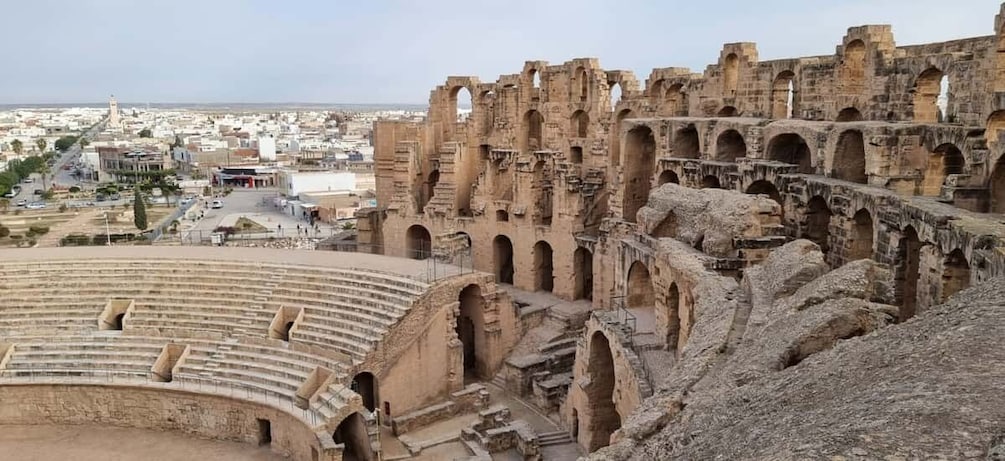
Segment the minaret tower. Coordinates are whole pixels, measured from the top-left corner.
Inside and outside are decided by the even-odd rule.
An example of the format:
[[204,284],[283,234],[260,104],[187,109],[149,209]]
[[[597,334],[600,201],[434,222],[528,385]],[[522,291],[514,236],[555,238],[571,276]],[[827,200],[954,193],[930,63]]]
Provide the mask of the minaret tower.
[[109,127],[113,128],[117,128],[120,126],[120,122],[118,108],[118,104],[113,94],[109,101]]

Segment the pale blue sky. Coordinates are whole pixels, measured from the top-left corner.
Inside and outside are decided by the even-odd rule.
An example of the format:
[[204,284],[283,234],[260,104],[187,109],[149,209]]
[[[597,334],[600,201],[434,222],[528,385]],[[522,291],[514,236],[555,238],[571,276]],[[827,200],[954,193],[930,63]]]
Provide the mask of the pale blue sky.
[[716,59],[723,42],[756,41],[761,59],[833,53],[849,25],[892,23],[898,46],[993,34],[994,16],[999,10],[1000,0],[701,0],[355,0],[3,0],[0,36],[5,44],[0,72],[0,103],[101,102],[112,92],[123,102],[263,102],[426,103],[429,90],[450,75],[474,75],[491,82],[501,73],[519,73],[525,60],[542,59],[558,64],[574,57],[598,57],[605,68],[633,70],[641,82],[653,67],[685,66],[699,72]]

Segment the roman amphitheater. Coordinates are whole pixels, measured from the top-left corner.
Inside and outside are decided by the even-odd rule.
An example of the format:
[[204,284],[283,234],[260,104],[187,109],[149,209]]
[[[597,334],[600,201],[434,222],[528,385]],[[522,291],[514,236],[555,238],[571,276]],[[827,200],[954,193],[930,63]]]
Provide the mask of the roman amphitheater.
[[[9,250],[0,254],[0,424],[9,428],[107,426],[181,435],[162,455],[198,440],[233,443],[232,459],[372,460],[377,459],[885,459],[1005,459],[1005,8],[987,22],[994,35],[898,48],[889,25],[851,27],[830,55],[761,61],[754,43],[729,43],[702,73],[675,67],[654,69],[643,83],[627,71],[603,70],[596,59],[525,63],[521,71],[486,84],[473,77],[451,77],[432,91],[426,121],[375,123],[378,206],[358,213],[357,253],[173,246]],[[473,101],[470,115],[457,109],[466,94]],[[123,444],[106,435],[105,454]],[[0,450],[13,439],[0,436]]]

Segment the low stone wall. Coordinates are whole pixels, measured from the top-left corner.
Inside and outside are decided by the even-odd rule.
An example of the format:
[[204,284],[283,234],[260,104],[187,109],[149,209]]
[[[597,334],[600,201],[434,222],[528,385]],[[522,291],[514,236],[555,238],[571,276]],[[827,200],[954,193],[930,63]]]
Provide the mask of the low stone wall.
[[488,405],[490,396],[484,386],[476,384],[468,386],[463,390],[451,394],[451,399],[395,418],[392,423],[392,429],[395,435],[401,435],[418,428],[459,415],[480,410]]
[[0,385],[0,401],[6,402],[0,408],[0,425],[103,425],[185,433],[204,438],[259,444],[259,419],[268,420],[271,427],[271,446],[274,451],[296,460],[309,460],[338,461],[342,459],[340,451],[321,437],[331,438],[330,434],[316,433],[314,429],[295,417],[277,409],[262,405],[219,397],[165,389],[151,389],[134,387],[54,384]]

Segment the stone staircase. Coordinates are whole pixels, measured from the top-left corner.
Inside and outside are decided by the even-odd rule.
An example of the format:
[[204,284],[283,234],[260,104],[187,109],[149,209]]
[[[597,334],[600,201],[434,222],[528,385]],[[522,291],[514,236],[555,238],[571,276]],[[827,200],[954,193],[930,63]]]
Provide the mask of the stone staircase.
[[557,431],[541,433],[537,434],[538,442],[539,446],[543,447],[547,446],[560,445],[574,443],[572,436],[568,432],[561,430]]

